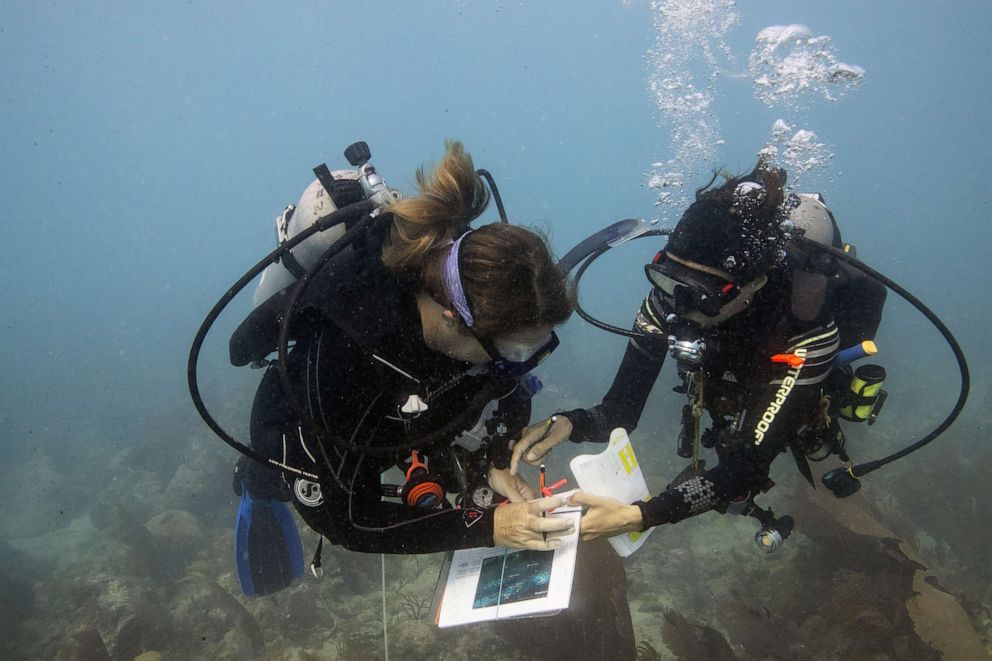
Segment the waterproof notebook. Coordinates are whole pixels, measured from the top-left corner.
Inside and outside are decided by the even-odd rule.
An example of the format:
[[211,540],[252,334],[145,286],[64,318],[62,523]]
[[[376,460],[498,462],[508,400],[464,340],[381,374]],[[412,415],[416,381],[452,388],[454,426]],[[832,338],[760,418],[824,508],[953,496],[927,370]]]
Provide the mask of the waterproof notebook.
[[[626,430],[622,428],[617,428],[612,431],[609,443],[604,451],[598,454],[588,454],[575,457],[570,461],[570,468],[580,489],[594,495],[610,497],[628,504],[639,500],[646,501],[651,497]],[[612,537],[608,540],[621,557],[628,557],[642,545],[652,530],[626,533]]]
[[580,512],[577,508],[559,508],[548,516],[573,518],[575,532],[563,538],[560,546],[552,551],[538,551],[489,547],[458,550],[446,554],[438,581],[434,602],[435,624],[442,628],[486,621],[555,614],[569,607],[576,557]]

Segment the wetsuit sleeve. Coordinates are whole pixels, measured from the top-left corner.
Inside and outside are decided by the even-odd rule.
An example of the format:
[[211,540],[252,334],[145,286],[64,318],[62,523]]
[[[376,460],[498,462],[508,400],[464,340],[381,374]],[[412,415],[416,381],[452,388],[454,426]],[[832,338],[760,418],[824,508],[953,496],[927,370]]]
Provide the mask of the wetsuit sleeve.
[[[821,386],[831,370],[838,345],[838,333],[833,321],[804,333],[792,335],[778,352],[772,347],[763,351],[759,359],[768,361],[764,367],[769,373],[766,384],[749,403],[739,441],[724,455],[717,466],[675,486],[671,486],[653,500],[634,503],[641,508],[645,529],[664,523],[673,523],[715,508],[724,507],[729,500],[756,494],[767,482],[769,469],[773,460],[794,439],[816,410],[820,400]],[[771,355],[795,356],[793,363],[771,361]]]
[[649,395],[664,362],[667,344],[667,332],[663,331],[653,296],[649,294],[635,320],[633,330],[642,334],[630,340],[610,389],[599,404],[589,409],[578,409],[560,412],[573,423],[572,442],[608,442],[611,431],[620,426],[631,432],[636,428]]

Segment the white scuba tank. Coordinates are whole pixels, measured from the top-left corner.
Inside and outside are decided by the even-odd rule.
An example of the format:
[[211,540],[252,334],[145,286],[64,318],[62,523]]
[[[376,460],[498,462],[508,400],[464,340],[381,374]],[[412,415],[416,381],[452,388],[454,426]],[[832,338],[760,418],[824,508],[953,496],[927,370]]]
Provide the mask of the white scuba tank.
[[[828,247],[832,245],[834,233],[834,225],[829,211],[819,194],[800,193],[795,196],[795,203],[788,214],[788,219],[798,228],[802,230],[806,239]],[[799,320],[812,321],[820,314],[827,297],[828,280],[826,276],[815,271],[807,271],[805,267],[794,271],[792,277],[793,283],[791,299],[792,312]]]
[[788,214],[788,219],[793,222],[796,226],[804,231],[805,238],[830,247],[833,241],[834,227],[828,210],[819,194],[798,193],[796,197],[796,203]]
[[[627,504],[637,501],[648,501],[651,496],[626,430],[622,428],[616,428],[611,433],[609,442],[605,450],[598,454],[580,455],[572,459],[569,465],[580,489],[594,495],[613,498]],[[643,544],[653,528],[646,531],[625,533],[609,538],[610,543],[621,557],[628,557]]]
[[[290,205],[276,220],[277,244],[281,244],[311,226],[316,220],[337,210],[336,205],[319,180],[315,179],[304,191],[297,205]],[[304,241],[290,251],[295,259],[305,269],[312,267],[328,247],[343,236],[346,230],[345,226],[341,224],[315,234]],[[269,265],[263,272],[252,298],[253,307],[257,307],[274,294],[297,280],[296,276],[285,267],[282,262],[276,262]],[[334,179],[359,180],[360,172],[353,170],[336,170],[331,172]]]

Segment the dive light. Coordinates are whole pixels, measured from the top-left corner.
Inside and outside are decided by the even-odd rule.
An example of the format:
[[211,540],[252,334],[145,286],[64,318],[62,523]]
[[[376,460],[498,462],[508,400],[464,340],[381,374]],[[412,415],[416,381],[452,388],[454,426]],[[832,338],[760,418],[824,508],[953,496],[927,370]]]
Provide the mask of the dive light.
[[766,553],[772,553],[779,549],[792,532],[795,526],[795,521],[791,516],[785,515],[776,519],[772,519],[761,528],[755,535],[755,542],[759,548]]

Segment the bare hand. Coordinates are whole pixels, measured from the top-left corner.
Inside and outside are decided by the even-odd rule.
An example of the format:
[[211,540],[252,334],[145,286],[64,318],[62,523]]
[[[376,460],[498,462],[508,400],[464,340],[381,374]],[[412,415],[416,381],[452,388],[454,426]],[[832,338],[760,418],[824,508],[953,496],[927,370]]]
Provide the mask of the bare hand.
[[552,550],[561,544],[560,537],[570,534],[575,530],[570,519],[558,517],[541,517],[543,512],[561,506],[566,498],[562,496],[555,496],[526,502],[512,503],[496,508],[494,518],[494,532],[493,537],[495,545],[510,548],[521,548],[533,550]]
[[505,497],[511,502],[522,502],[535,499],[538,495],[535,490],[520,476],[512,473],[509,469],[498,469],[494,468],[490,470],[488,478],[489,485],[495,492]]
[[552,448],[568,439],[572,430],[572,424],[569,419],[561,415],[556,415],[554,423],[549,427],[547,419],[538,423],[527,427],[522,430],[521,437],[514,445],[510,467],[511,474],[517,474],[521,459],[533,465],[537,465],[545,459]]
[[628,505],[614,499],[581,492],[573,492],[568,499],[568,505],[579,505],[586,508],[580,522],[580,528],[582,540],[587,541],[604,536],[610,537],[623,533],[643,530],[643,521],[640,508],[635,505]]

